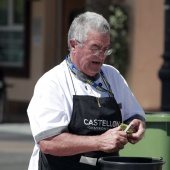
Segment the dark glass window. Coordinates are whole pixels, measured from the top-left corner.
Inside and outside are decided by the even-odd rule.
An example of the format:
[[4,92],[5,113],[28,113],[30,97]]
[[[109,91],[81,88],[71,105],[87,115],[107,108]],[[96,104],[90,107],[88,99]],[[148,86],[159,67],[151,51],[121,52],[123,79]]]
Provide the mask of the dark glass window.
[[30,11],[29,6],[29,1],[27,0],[1,0],[0,7],[0,67],[4,74],[8,76],[28,76],[28,72],[29,44],[29,12]]
[[23,9],[24,5],[24,0],[15,0],[14,2],[13,9],[14,23],[17,24],[23,24],[24,22],[24,7]]
[[8,15],[8,1],[6,0],[1,0],[0,5],[0,25],[7,25]]

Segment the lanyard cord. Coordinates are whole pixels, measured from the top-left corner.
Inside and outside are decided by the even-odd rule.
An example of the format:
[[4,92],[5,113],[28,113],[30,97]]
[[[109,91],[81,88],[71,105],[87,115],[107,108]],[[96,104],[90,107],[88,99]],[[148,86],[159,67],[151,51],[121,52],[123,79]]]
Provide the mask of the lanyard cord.
[[[107,89],[104,88],[99,86],[99,84],[98,84],[86,77],[85,81],[92,86],[98,90],[104,92],[108,92],[110,97],[113,97],[113,95],[110,85],[107,80],[105,76],[104,75],[103,71],[101,69],[100,73],[103,81]],[[67,55],[66,60],[67,65],[74,74],[76,74],[76,71],[78,71],[78,67],[77,69],[71,62],[68,56]]]
[[[109,89],[111,90],[108,90],[109,96],[112,97],[114,96],[112,92],[110,85],[104,75],[103,77],[102,75],[102,79],[107,89]],[[108,86],[109,86],[109,87],[108,88]]]

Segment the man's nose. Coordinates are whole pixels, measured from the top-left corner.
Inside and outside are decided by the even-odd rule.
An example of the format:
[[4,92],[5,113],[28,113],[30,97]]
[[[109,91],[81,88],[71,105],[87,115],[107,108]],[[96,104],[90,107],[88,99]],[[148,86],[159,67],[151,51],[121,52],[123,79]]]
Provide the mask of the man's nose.
[[98,54],[99,57],[103,59],[106,58],[106,55],[104,50],[101,50]]

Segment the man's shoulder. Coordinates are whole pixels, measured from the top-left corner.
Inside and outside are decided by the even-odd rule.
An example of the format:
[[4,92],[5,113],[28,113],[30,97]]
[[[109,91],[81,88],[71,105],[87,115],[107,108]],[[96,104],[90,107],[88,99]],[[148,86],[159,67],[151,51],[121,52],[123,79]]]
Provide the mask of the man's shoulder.
[[103,64],[101,70],[102,68],[102,71],[106,74],[112,75],[110,74],[115,75],[120,75],[120,72],[113,66],[107,64]]
[[39,84],[43,84],[49,82],[59,82],[64,80],[65,79],[65,75],[66,67],[64,60],[63,62],[58,65],[57,65],[42,75],[39,79],[37,83]]
[[42,77],[50,78],[51,76],[58,77],[62,77],[62,76],[64,73],[66,69],[66,66],[64,60],[63,62],[58,65],[57,65],[45,73]]

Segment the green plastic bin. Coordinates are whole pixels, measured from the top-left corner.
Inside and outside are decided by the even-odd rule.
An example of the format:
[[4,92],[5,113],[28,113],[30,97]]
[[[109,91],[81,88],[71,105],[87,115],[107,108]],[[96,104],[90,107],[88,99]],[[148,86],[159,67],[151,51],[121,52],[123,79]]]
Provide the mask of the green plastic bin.
[[123,150],[120,151],[120,156],[135,156],[140,157],[138,156],[145,157],[149,157],[158,158],[162,157],[165,162],[166,162],[163,167],[163,170],[170,170],[170,113],[165,112],[149,113],[150,112],[146,113],[146,131],[144,136],[142,140],[136,144],[135,145],[128,143]]

